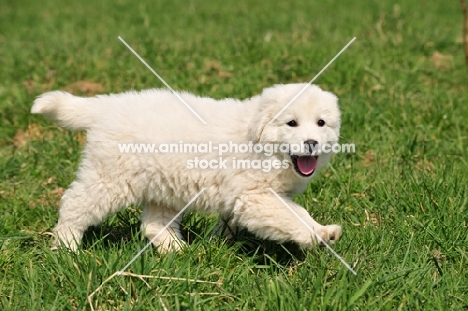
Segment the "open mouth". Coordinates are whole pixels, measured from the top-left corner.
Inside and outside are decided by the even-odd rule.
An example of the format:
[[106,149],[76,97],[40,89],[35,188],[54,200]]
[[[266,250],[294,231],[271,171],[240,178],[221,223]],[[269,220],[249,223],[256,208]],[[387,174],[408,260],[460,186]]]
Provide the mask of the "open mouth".
[[307,177],[311,176],[314,172],[316,168],[317,164],[318,156],[310,156],[312,155],[303,156],[291,155],[291,159],[295,170],[303,177]]

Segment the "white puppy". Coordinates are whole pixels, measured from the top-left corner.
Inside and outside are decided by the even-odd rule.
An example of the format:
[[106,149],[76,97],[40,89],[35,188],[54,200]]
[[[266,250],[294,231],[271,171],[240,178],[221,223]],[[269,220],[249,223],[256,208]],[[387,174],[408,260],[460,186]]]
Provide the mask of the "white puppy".
[[[274,118],[307,84],[287,84],[265,89],[262,94],[243,101],[234,99],[215,100],[182,92],[179,96],[208,124],[204,124],[182,102],[179,98],[169,91],[157,89],[83,98],[59,91],[46,93],[36,99],[31,112],[43,115],[70,129],[87,131],[87,142],[76,179],[62,197],[58,223],[54,230],[57,243],[75,250],[87,228],[101,223],[105,217],[131,204],[143,204],[142,230],[149,239],[159,236],[153,242],[161,251],[178,250],[184,244],[179,228],[181,216],[171,223],[172,219],[195,197],[202,192],[188,208],[205,212],[217,212],[233,232],[239,226],[260,237],[280,242],[293,241],[304,247],[312,246],[322,239],[326,242],[333,242],[341,236],[341,227],[337,225],[322,226],[313,219],[305,209],[290,199],[291,194],[303,192],[311,178],[330,159],[330,154],[310,147],[336,143],[339,137],[340,115],[336,97],[314,85],[310,86],[280,114]],[[183,143],[192,146],[215,146],[210,150],[191,149],[192,153],[181,152]],[[154,151],[129,149],[130,143],[156,147]],[[168,152],[162,146],[180,146],[179,150]],[[276,146],[272,152],[258,152],[262,146],[268,151],[267,146]],[[255,151],[245,152],[246,146],[256,146]],[[307,147],[294,151],[293,144]]]

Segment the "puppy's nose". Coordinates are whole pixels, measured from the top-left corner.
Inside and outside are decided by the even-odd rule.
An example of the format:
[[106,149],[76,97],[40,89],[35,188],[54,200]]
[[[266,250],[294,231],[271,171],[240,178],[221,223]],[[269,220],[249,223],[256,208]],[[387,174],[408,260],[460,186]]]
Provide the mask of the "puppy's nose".
[[319,143],[315,140],[308,140],[304,142],[304,144],[306,148],[306,150],[310,153],[314,153],[314,150],[315,148],[318,144]]
[[303,143],[308,146],[314,147],[319,143],[315,140],[308,140]]

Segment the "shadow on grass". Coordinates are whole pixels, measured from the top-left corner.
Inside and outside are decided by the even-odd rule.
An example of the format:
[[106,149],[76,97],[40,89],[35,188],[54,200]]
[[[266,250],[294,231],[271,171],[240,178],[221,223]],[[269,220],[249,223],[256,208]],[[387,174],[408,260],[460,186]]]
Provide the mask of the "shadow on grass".
[[[251,257],[255,263],[259,265],[286,266],[293,265],[295,261],[304,261],[307,253],[294,243],[288,243],[278,244],[277,242],[259,239],[246,230],[242,230],[236,233],[232,239],[224,239],[219,236],[210,236],[214,226],[213,217],[202,217],[190,213],[184,217],[183,223],[181,229],[182,234],[189,245],[196,244],[215,243],[213,244],[226,243],[228,247],[236,251],[238,255]],[[126,216],[117,216],[119,220],[119,225],[104,223],[99,226],[89,228],[85,233],[83,237],[82,247],[85,249],[90,249],[96,244],[100,244],[106,248],[120,247],[123,244],[134,243],[141,237],[140,222],[131,222]]]
[[245,230],[243,230],[236,235],[232,241],[228,242],[232,244],[240,244],[239,251],[242,254],[246,256],[253,257],[256,264],[261,265],[274,265],[287,266],[294,265],[296,261],[301,261],[305,260],[306,252],[293,242],[289,242],[281,244],[273,241],[259,239]]
[[85,232],[83,237],[82,244],[82,248],[87,249],[92,248],[93,245],[97,243],[102,243],[104,247],[108,248],[117,247],[123,243],[134,243],[135,240],[134,235],[140,234],[139,229],[139,225],[135,225],[131,227],[118,227],[107,225],[100,225],[102,226],[91,227]]

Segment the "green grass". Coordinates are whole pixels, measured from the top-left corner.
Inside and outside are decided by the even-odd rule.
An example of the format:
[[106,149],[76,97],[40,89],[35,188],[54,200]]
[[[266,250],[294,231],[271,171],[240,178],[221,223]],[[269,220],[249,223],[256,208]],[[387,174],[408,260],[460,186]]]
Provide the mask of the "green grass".
[[[93,298],[95,310],[121,309],[144,310],[283,310],[454,310],[468,309],[468,167],[466,158],[468,142],[468,75],[464,62],[461,39],[461,12],[458,2],[408,1],[396,6],[393,1],[247,1],[159,1],[145,4],[133,1],[75,1],[67,4],[59,1],[5,0],[0,7],[0,310],[36,310],[89,309],[87,298],[104,280],[121,268],[147,243],[139,234],[138,206],[107,219],[103,225],[88,232],[81,252],[51,251],[49,232],[57,221],[60,194],[72,181],[79,161],[82,135],[63,130],[41,117],[28,114],[34,98],[45,91],[67,88],[83,94],[73,84],[79,81],[95,82],[106,93],[163,86],[117,38],[121,35],[173,88],[218,98],[229,97],[246,98],[273,84],[309,81],[354,35],[358,38],[315,83],[339,95],[343,117],[342,142],[356,143],[357,153],[337,155],[327,169],[311,183],[305,194],[296,198],[322,223],[341,223],[345,234],[333,248],[359,273],[354,276],[324,248],[303,252],[292,245],[279,245],[242,233],[232,242],[208,241],[207,233],[217,220],[194,213],[185,217],[184,228],[192,244],[181,254],[160,255],[149,248],[128,270],[136,274],[154,276],[145,280],[120,275],[107,282]],[[448,56],[439,63],[433,59],[435,51]]]

